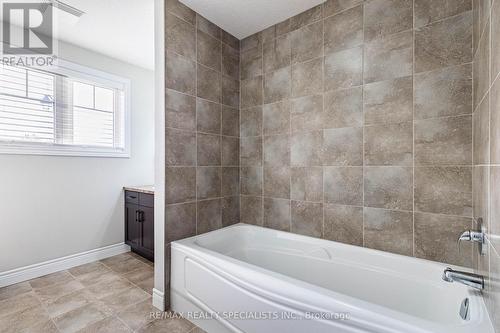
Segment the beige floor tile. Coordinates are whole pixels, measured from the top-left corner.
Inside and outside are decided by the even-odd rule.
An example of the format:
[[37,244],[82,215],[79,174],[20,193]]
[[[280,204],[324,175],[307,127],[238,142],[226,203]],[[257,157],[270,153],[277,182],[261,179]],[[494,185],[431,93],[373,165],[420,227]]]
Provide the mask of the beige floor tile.
[[40,308],[41,304],[37,297],[35,296],[33,292],[28,293],[13,297],[3,301],[0,301],[0,318],[19,312],[24,311],[31,308],[36,307]]
[[85,287],[78,281],[74,280],[70,280],[67,282],[57,284],[47,287],[34,290],[36,294],[43,303],[49,303],[55,301],[61,297],[82,289]]
[[115,276],[108,280],[89,286],[87,289],[98,298],[101,299],[111,295],[119,293],[124,291],[134,286],[130,282],[123,278]]
[[184,319],[172,318],[166,319],[158,319],[141,328],[136,332],[145,333],[167,332],[170,333],[187,333],[194,328],[194,325],[188,321]]
[[16,296],[29,292],[32,290],[31,286],[28,281],[1,288],[0,289],[0,301],[2,301],[10,298]]
[[81,307],[87,305],[96,301],[96,297],[86,289],[82,289],[63,296],[57,299],[46,304],[46,306],[48,313],[51,318],[54,318],[73,310]]
[[38,331],[46,325],[43,325],[50,320],[47,313],[43,307],[39,306],[22,310],[11,314],[6,316],[0,317],[0,333],[9,333],[30,332],[32,328],[34,332]]
[[97,271],[103,268],[104,266],[102,263],[98,262],[90,262],[92,263],[85,264],[80,266],[74,267],[68,270],[70,274],[76,277]]
[[149,298],[151,296],[141,289],[136,287],[131,287],[124,291],[116,294],[111,295],[101,299],[104,304],[113,310],[117,312],[127,307],[132,304],[136,304]]
[[44,276],[34,279],[30,280],[29,282],[33,288],[42,288],[50,286],[56,284],[66,282],[73,280],[73,277],[66,271],[61,271]]
[[41,321],[36,323],[26,331],[22,333],[59,333],[59,331],[56,326],[52,320],[49,320],[45,321]]
[[123,333],[132,332],[132,330],[125,325],[125,324],[115,317],[110,317],[105,319],[104,319],[88,326],[77,332],[80,333]]
[[132,257],[130,258],[117,264],[109,265],[105,265],[107,266],[114,271],[118,273],[122,274],[140,269],[146,269],[150,268],[150,266]]
[[103,281],[108,281],[117,277],[119,277],[119,275],[103,265],[102,267],[92,272],[78,276],[76,279],[81,282],[84,286],[88,287],[95,284],[105,282]]
[[148,293],[152,295],[152,290],[154,286],[154,271],[152,267],[147,267],[149,268],[143,269],[144,268],[123,274],[124,277]]
[[144,301],[134,305],[132,305],[119,312],[117,315],[127,326],[134,330],[136,330],[154,320],[150,314],[157,311],[152,305],[152,300],[153,299],[149,298]]
[[195,327],[194,329],[189,332],[190,333],[206,333],[205,331],[198,327]]
[[104,319],[110,316],[110,314],[107,310],[96,304],[92,303],[74,310],[73,310],[53,319],[56,325],[61,332],[66,333],[70,333],[75,332],[86,327],[91,324],[95,323]]
[[112,266],[118,264],[120,264],[127,260],[131,258],[133,258],[133,256],[130,251],[129,253],[124,253],[119,255],[100,260],[100,262],[108,266]]

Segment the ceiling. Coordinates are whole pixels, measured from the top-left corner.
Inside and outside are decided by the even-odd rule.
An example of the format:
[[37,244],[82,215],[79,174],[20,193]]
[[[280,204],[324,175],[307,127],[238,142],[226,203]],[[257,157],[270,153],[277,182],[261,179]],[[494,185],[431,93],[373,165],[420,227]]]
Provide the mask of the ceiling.
[[[62,0],[62,2],[84,12],[80,18],[58,9],[54,9],[54,38],[110,57],[148,69],[154,69],[154,0]],[[10,21],[13,25],[22,26],[22,18],[13,16]]]
[[184,4],[219,26],[236,37],[242,39],[313,7],[324,2],[326,0],[179,0]]
[[154,0],[61,0],[66,3],[86,13],[77,20],[73,19],[60,20],[56,35],[61,40],[135,65],[154,70]]

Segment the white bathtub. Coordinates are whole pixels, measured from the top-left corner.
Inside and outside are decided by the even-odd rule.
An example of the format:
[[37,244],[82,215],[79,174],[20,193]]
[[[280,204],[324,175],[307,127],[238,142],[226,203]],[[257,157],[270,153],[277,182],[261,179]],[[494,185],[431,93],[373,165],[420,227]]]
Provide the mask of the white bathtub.
[[[182,314],[209,333],[241,332],[250,333],[341,333],[345,332],[438,333],[494,333],[481,294],[460,284],[443,282],[442,275],[445,265],[358,247],[242,224],[172,243],[171,252],[171,301],[172,309]],[[468,320],[463,320],[459,315],[460,306],[465,297],[470,299],[470,312]]]

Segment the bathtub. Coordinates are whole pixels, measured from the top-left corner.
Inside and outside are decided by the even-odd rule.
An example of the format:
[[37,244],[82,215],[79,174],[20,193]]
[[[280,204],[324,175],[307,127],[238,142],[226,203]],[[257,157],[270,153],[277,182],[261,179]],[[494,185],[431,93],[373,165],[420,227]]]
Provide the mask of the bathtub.
[[[244,332],[249,333],[342,333],[346,332],[437,333],[494,333],[493,329],[480,293],[460,284],[443,282],[442,275],[445,265],[428,261],[338,243],[244,224],[238,224],[227,228],[171,243],[171,308],[210,333]],[[466,321],[458,314],[465,298],[469,298],[469,313]]]

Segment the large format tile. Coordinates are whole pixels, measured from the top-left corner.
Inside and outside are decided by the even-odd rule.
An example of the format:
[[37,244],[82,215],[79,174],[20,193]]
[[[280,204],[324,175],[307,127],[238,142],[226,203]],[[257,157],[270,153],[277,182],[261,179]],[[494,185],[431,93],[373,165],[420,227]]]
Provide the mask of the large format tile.
[[262,197],[258,196],[241,196],[240,217],[242,223],[244,223],[262,226],[263,224],[263,201]]
[[183,202],[192,201],[196,199],[196,167],[167,167],[166,170],[166,181],[170,185],[166,187],[166,203],[168,204],[179,203]]
[[394,211],[382,209],[368,208],[364,208],[364,246],[375,249],[411,256],[413,253],[413,212],[408,212]]
[[197,136],[197,166],[221,166],[221,137],[217,135],[200,134],[200,132]]
[[222,104],[225,106],[229,106],[235,108],[239,108],[240,104],[240,81],[236,79],[229,78],[223,75],[222,80]]
[[196,102],[196,128],[198,132],[201,132],[215,134],[221,134],[222,109],[221,105],[217,103],[213,103],[199,98]]
[[490,87],[490,42],[490,38],[489,23],[488,23],[478,45],[478,49],[475,55],[473,65],[473,79],[474,101],[474,108],[477,108],[487,92]]
[[166,5],[166,11],[173,14],[191,24],[194,25],[196,24],[196,13],[188,7],[180,2],[179,0],[166,0],[165,7]]
[[323,167],[300,167],[291,169],[291,199],[299,201],[320,202],[323,200]]
[[47,311],[51,318],[54,318],[76,309],[92,303],[96,301],[95,296],[86,289],[81,289],[68,294],[47,303],[46,306]]
[[60,333],[49,318],[45,310],[40,307],[32,307],[10,315],[0,316],[0,327],[3,333],[33,332],[34,333]]
[[240,59],[240,77],[242,80],[259,76],[263,74],[263,62],[262,51],[257,48],[253,48],[249,50],[241,53]]
[[288,199],[290,198],[290,167],[286,166],[264,166],[264,196],[268,197]]
[[97,332],[102,333],[132,333],[133,331],[129,328],[121,321],[115,317],[109,317],[89,325],[82,329],[77,332],[80,333],[93,333]]
[[144,326],[153,321],[153,318],[151,318],[151,313],[157,311],[152,305],[152,301],[150,297],[144,301],[127,307],[119,312],[118,311],[117,317],[122,321],[129,327],[134,330],[136,330]]
[[193,329],[194,325],[188,321],[182,318],[176,317],[172,317],[168,318],[155,320],[151,322],[145,326],[136,331],[139,333],[158,333],[162,332],[177,333],[182,333],[189,332]]
[[286,67],[278,70],[274,72],[269,73],[265,75],[264,84],[264,103],[271,103],[279,101],[286,99],[290,97],[291,75],[290,68]]
[[362,246],[363,244],[363,207],[348,206],[329,204],[324,204],[324,233],[323,237],[326,239],[353,245]]
[[290,29],[293,30],[297,29],[301,27],[315,22],[322,19],[322,5],[319,5],[312,8],[290,18]]
[[167,49],[192,60],[196,60],[196,32],[194,26],[171,14],[167,14],[166,19],[166,25],[165,32],[166,40],[165,45]]
[[361,5],[345,11],[337,15],[325,19],[324,24],[324,42],[325,54],[327,54],[358,46],[363,43],[363,7]]
[[324,71],[324,90],[326,91],[349,88],[356,86],[360,86],[362,84],[363,70],[363,47],[357,47],[351,49],[329,54],[330,55],[325,56]]
[[291,232],[303,235],[314,237],[322,237],[323,231],[323,203],[314,203],[298,201],[291,201]]
[[331,166],[359,166],[363,165],[363,128],[359,127],[360,128],[350,128],[330,129],[323,131],[323,164]]
[[222,122],[221,129],[222,135],[237,137],[241,136],[240,135],[240,113],[239,109],[226,106],[222,106]]
[[262,195],[263,173],[263,167],[240,167],[241,177],[240,179],[241,183],[241,195],[253,195],[258,196]]
[[264,162],[265,166],[288,166],[290,163],[290,140],[289,135],[276,135],[272,136],[264,136]]
[[221,29],[215,24],[209,21],[209,20],[198,14],[197,13],[196,18],[197,29],[219,40],[221,40]]
[[363,124],[363,87],[355,87],[355,88],[332,91],[324,94],[324,117],[322,123],[322,128],[326,129],[352,127],[361,127]]
[[323,177],[324,185],[324,202],[345,205],[355,205],[359,206],[363,205],[363,167],[323,167],[324,173]]
[[197,234],[202,234],[211,231],[219,229],[222,227],[221,203],[221,199],[211,199],[213,200],[197,201]]
[[407,31],[390,35],[371,41],[365,45],[364,74],[364,79],[365,83],[381,81],[403,77],[411,76],[413,71],[413,36],[412,31]]
[[61,297],[71,293],[75,291],[83,289],[84,287],[80,282],[75,280],[70,281],[61,283],[42,288],[38,289],[35,289],[35,293],[38,298],[44,303],[48,303],[56,300]]
[[296,133],[292,134],[290,142],[291,146],[290,151],[291,166],[321,166],[323,163],[322,149],[323,145],[323,136],[322,131],[312,131],[314,132]]
[[166,68],[166,88],[167,88],[190,95],[195,95],[196,89],[196,63],[175,53],[167,51],[165,64]]
[[240,119],[240,137],[247,137],[258,136],[262,135],[262,122],[263,110],[262,106],[253,107],[248,109],[241,110]]
[[239,148],[240,142],[239,138],[235,137],[227,137],[223,136],[221,139],[222,166],[239,166]]
[[179,93],[173,90],[167,89],[166,91],[165,102],[166,106],[165,117],[166,126],[168,127],[192,131],[195,131],[196,127],[196,101],[195,97]]
[[286,34],[270,41],[264,44],[263,59],[264,71],[266,73],[277,70],[284,67],[290,66],[291,62],[291,41],[290,34]]
[[474,164],[486,164],[490,163],[490,101],[488,93],[474,113],[472,118],[473,122],[473,158]]
[[392,34],[411,29],[413,25],[413,0],[366,0],[364,7],[365,11],[364,28],[364,32],[365,40],[370,40]]
[[356,6],[362,4],[364,0],[327,0],[323,5],[324,17],[327,17],[341,12],[345,10]]
[[222,167],[221,190],[221,195],[224,197],[231,196],[235,196],[239,195],[240,187],[240,172],[239,167]]
[[298,30],[294,31],[291,35],[292,64],[295,64],[323,56],[323,22],[319,22],[314,24],[306,26]]
[[472,162],[472,116],[455,117],[423,120],[415,122],[415,165],[470,165]]
[[383,81],[367,84],[363,87],[364,91],[364,125],[398,123],[412,121],[413,117],[413,82],[412,77],[403,77],[398,79]]
[[236,80],[240,80],[240,55],[237,49],[235,49],[224,43],[222,43],[222,74]]
[[41,288],[46,287],[59,283],[68,282],[74,279],[72,277],[67,271],[59,271],[61,272],[57,272],[37,278],[30,280],[29,282],[32,288]]
[[262,137],[249,137],[247,138],[241,138],[240,143],[240,162],[241,166],[262,166]]
[[241,107],[245,108],[262,105],[263,103],[263,76],[241,81]]
[[496,80],[491,88],[490,95],[490,160],[491,164],[500,164],[500,80]]
[[219,197],[221,196],[221,167],[197,167],[197,199],[205,199]]
[[198,30],[197,35],[197,61],[201,64],[221,72],[222,58],[222,44],[220,40],[212,37],[208,34]]
[[107,307],[116,313],[117,312],[124,309],[130,304],[135,304],[150,298],[150,295],[141,289],[136,287],[131,287],[119,293],[113,294],[103,298],[101,300]]
[[318,58],[304,63],[293,65],[291,75],[292,81],[291,83],[292,97],[300,97],[322,92],[323,86],[323,79],[322,75],[323,71],[323,58]]
[[30,292],[32,290],[31,285],[27,282],[21,282],[16,284],[0,288],[0,301],[1,301],[17,296]]
[[415,119],[424,119],[438,117],[463,115],[472,113],[472,66],[469,64],[449,67],[429,72],[420,73],[415,76]]
[[415,26],[419,27],[453,16],[457,15],[464,12],[472,10],[472,0],[443,0],[439,1],[429,0],[415,0],[414,10],[415,8]]
[[291,100],[290,119],[292,132],[298,132],[319,130],[323,128],[323,95],[318,94],[316,95],[312,95]]
[[408,123],[374,125],[365,127],[364,132],[364,165],[384,165],[407,166],[412,166],[413,162],[413,122],[406,122]]
[[449,66],[464,64],[472,62],[472,13],[471,11],[440,21],[419,29],[415,30],[415,72],[419,73]]
[[167,229],[170,231],[166,233],[166,242],[169,243],[173,241],[197,235],[196,234],[196,203],[192,202],[193,203],[170,205],[166,205],[166,219]]
[[226,197],[221,199],[221,217],[222,227],[225,227],[239,223],[240,223],[240,200],[239,196],[235,196],[231,197]]
[[101,307],[95,304],[90,304],[66,313],[53,319],[60,332],[65,333],[76,332],[79,330],[84,328],[89,325],[97,322],[104,319],[110,315],[110,313]]
[[34,293],[30,292],[16,296],[10,298],[2,301],[0,301],[0,318],[9,315],[35,307],[40,307],[40,302]]
[[270,228],[283,231],[290,231],[291,211],[290,200],[269,198],[264,198],[264,227]]
[[290,104],[288,100],[280,102],[271,104],[267,104],[263,106],[263,135],[273,135],[289,133],[290,129]]
[[417,167],[415,170],[415,211],[441,214],[445,214],[469,217],[472,216],[472,167]]
[[420,258],[442,262],[450,264],[471,267],[472,263],[472,247],[470,243],[462,242],[460,253],[457,244],[457,239],[462,232],[469,230],[472,226],[471,218],[467,218],[451,216],[430,214],[426,213],[415,213],[415,255]]
[[196,133],[170,128],[166,128],[165,151],[165,163],[169,166],[196,166]]
[[222,100],[222,78],[221,73],[209,68],[198,64],[197,69],[197,97],[203,98],[209,100],[213,102],[220,103]]
[[382,208],[396,210],[405,210],[410,211],[413,207],[413,173],[411,167],[392,167],[384,166],[382,167],[366,167],[364,171],[364,199],[366,207]]

